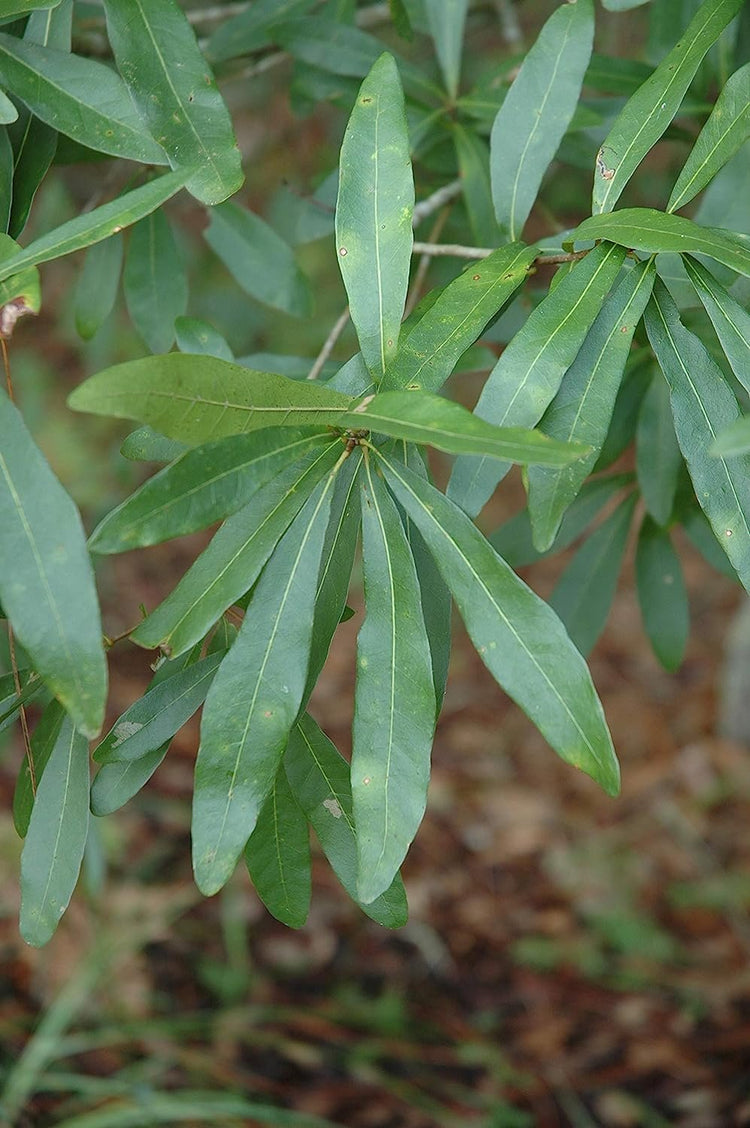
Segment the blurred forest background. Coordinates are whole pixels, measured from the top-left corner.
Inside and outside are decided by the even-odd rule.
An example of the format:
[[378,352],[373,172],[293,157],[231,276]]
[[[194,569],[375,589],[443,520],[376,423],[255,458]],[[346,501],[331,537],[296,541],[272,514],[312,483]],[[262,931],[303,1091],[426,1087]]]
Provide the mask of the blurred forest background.
[[[147,788],[121,812],[96,822],[79,892],[51,944],[40,952],[25,947],[17,932],[19,842],[10,815],[13,781],[23,749],[14,732],[0,735],[0,1049],[7,1123],[26,1128],[207,1123],[225,1126],[256,1123],[220,1102],[235,1094],[309,1117],[259,1122],[312,1124],[317,1116],[345,1128],[718,1127],[750,1123],[750,751],[721,733],[722,662],[741,591],[680,542],[693,618],[687,659],[675,676],[660,670],[641,629],[629,558],[608,625],[590,660],[623,767],[623,796],[609,800],[590,780],[559,763],[527,720],[501,693],[456,625],[456,650],[435,748],[428,816],[403,869],[412,916],[406,928],[389,934],[361,915],[322,865],[316,873],[312,912],[304,929],[292,933],[267,915],[241,872],[211,901],[199,896],[190,876],[189,800],[198,723],[185,728]],[[264,307],[243,292],[200,239],[203,212],[184,196],[168,208],[191,279],[189,314],[215,325],[238,356],[268,352],[314,357],[346,303],[331,245],[332,180],[353,81],[280,57],[273,65],[240,69],[222,81],[242,150],[248,182],[238,197],[290,240],[314,287],[315,315],[305,321]],[[146,352],[122,307],[87,344],[75,332],[75,293],[81,262],[73,258],[44,267],[44,311],[21,323],[9,347],[16,396],[37,440],[82,510],[88,530],[148,472],[118,454],[123,428],[67,410],[64,397],[87,374]],[[115,637],[164,596],[209,536],[97,561],[106,632]],[[554,8],[547,0],[470,5],[463,86],[499,80]],[[344,753],[350,736],[354,644],[361,620],[361,592],[352,591],[355,616],[341,627],[312,710]],[[109,171],[99,162],[66,164],[64,150],[35,203],[29,240],[97,199]],[[546,184],[547,230],[571,226],[587,213],[583,173],[560,162]],[[599,10],[597,51],[642,59],[647,48],[647,7],[621,15]],[[125,642],[111,652],[111,717],[121,714],[150,681],[149,655]],[[662,145],[648,175],[634,179],[629,203],[660,206],[687,149],[677,140]],[[474,349],[452,391],[471,405],[499,346],[490,339]],[[520,477],[512,477],[481,518],[491,530],[523,504]],[[572,552],[521,570],[535,590],[548,596]],[[160,1120],[154,1094],[173,1094],[185,1100],[181,1117]],[[142,1119],[117,1118],[118,1097],[142,1103]],[[398,50],[424,61],[432,45],[419,36]],[[339,363],[356,348],[350,326],[335,347]],[[446,281],[461,264],[437,261],[429,277]],[[392,42],[385,4],[370,30]],[[96,38],[81,20],[76,33]],[[451,240],[450,215],[440,238]]]

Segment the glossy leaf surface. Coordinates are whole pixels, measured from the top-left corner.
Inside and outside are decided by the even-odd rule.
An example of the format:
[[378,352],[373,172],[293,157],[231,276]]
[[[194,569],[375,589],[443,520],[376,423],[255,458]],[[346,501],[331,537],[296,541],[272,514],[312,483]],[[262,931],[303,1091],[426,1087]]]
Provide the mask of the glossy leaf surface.
[[308,823],[291,790],[284,768],[280,764],[271,791],[261,809],[256,826],[245,847],[245,859],[249,873],[258,894],[271,914],[289,927],[300,928],[306,922],[311,898],[311,865]]

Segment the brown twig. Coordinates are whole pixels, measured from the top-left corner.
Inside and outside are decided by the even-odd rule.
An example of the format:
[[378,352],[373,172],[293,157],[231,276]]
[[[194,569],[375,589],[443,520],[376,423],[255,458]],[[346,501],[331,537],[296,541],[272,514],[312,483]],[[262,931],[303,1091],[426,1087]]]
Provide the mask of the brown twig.
[[[432,254],[426,253],[421,256],[406,302],[404,316],[408,317],[417,304],[432,258]],[[433,243],[438,239],[450,213],[450,207],[446,206],[439,214],[430,232],[429,242]]]

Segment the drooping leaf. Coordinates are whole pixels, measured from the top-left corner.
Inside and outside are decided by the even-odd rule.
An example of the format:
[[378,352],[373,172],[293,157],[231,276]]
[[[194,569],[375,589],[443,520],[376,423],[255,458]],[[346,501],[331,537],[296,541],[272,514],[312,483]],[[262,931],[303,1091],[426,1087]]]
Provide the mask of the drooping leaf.
[[30,754],[27,752],[17,778],[13,799],[13,818],[16,831],[21,838],[26,836],[38,786],[57,740],[66,713],[59,702],[53,699],[46,707],[31,736],[30,743]]
[[336,425],[341,415],[352,403],[351,398],[314,382],[295,381],[277,374],[258,372],[211,357],[172,353],[163,356],[149,357],[105,369],[85,381],[70,395],[68,403],[74,409],[147,423],[168,437],[194,444],[277,425],[314,426]]
[[431,307],[404,338],[395,358],[388,367],[382,381],[382,390],[404,389],[437,392],[454,369],[460,357],[477,338],[490,320],[523,282],[536,255],[536,248],[515,243],[499,249],[488,258],[470,267],[443,290]]
[[739,417],[739,407],[722,373],[699,339],[681,324],[678,311],[664,285],[658,279],[645,316],[647,332],[659,364],[670,386],[675,431],[693,483],[698,501],[709,520],[716,536],[745,587],[750,588],[750,457],[714,458],[709,449],[721,431]]
[[182,188],[184,181],[183,173],[168,173],[124,194],[116,199],[62,224],[51,232],[37,239],[15,255],[0,264],[0,282],[28,267],[59,258],[104,240],[136,222],[157,208]]
[[20,931],[25,941],[36,948],[45,944],[53,934],[69,902],[77,882],[88,830],[89,771],[87,741],[74,727],[70,717],[65,717],[38,787],[21,858],[21,900]]
[[146,482],[121,504],[109,512],[90,537],[89,548],[99,554],[115,553],[159,543],[206,527],[215,521],[222,520],[246,505],[252,494],[282,470],[314,448],[331,441],[330,432],[309,429],[269,428],[249,435],[235,435],[190,449]]
[[299,711],[306,682],[312,631],[315,593],[335,476],[334,472],[318,485],[280,542],[260,578],[235,644],[222,664],[209,693],[202,717],[201,741],[196,764],[192,827],[194,873],[199,888],[207,895],[217,892],[227,881],[254,828],[261,809],[273,785],[290,732]]
[[289,19],[300,16],[313,6],[315,0],[256,0],[249,9],[242,10],[232,17],[222,22],[210,36],[205,48],[206,56],[213,61],[220,62],[270,46],[276,29]]
[[670,401],[669,386],[657,371],[641,404],[636,433],[636,467],[639,488],[649,514],[661,526],[666,526],[671,516],[682,463],[682,458],[675,433]]
[[311,864],[308,823],[291,790],[283,765],[280,764],[271,790],[258,816],[258,820],[245,848],[245,859],[250,876],[261,900],[272,915],[289,927],[300,929],[307,919],[311,896]]
[[[350,896],[357,902],[357,846],[353,815],[349,764],[306,712],[293,728],[284,758],[284,767],[294,794],[316,834],[323,850],[337,877]],[[405,925],[408,913],[406,899],[401,877],[397,875],[389,889],[370,904],[359,903],[366,914],[385,927],[396,928]]]
[[108,154],[156,165],[166,164],[166,154],[144,126],[121,78],[102,63],[51,47],[43,47],[0,32],[0,81],[14,92],[39,119],[83,145]]
[[669,533],[647,516],[641,525],[636,554],[636,576],[638,596],[643,624],[654,652],[660,663],[670,672],[676,671],[682,662],[689,632],[689,609],[685,585],[679,558],[672,545]]
[[322,477],[330,471],[340,454],[341,447],[334,443],[331,448],[313,452],[299,463],[281,472],[257,492],[245,506],[227,520],[170,595],[131,635],[131,640],[147,648],[161,647],[176,656],[188,649],[203,637],[224,611],[251,588],[280,538]]
[[364,584],[366,612],[357,640],[357,673],[352,741],[351,783],[358,852],[358,898],[367,904],[389,888],[417,831],[425,810],[436,708],[429,643],[423,619],[420,590],[410,549],[398,512],[381,479],[366,458],[361,492]]
[[339,264],[349,299],[351,315],[367,367],[377,382],[396,353],[409,275],[412,246],[412,216],[414,193],[403,93],[394,58],[386,53],[377,60],[361,87],[342,142],[339,169],[339,187],[336,211],[336,245]]
[[[558,391],[565,372],[573,362],[623,262],[624,252],[609,242],[596,248],[580,262],[536,308],[505,350],[488,378],[475,409],[479,417],[499,426],[535,426]],[[509,467],[483,458],[464,456],[457,459],[449,485],[448,495],[472,515],[477,514]]]
[[77,284],[75,296],[75,319],[77,332],[85,340],[92,339],[113,309],[119,286],[124,249],[122,235],[116,234],[90,248],[86,254],[82,271]]
[[544,175],[558,148],[576,109],[593,44],[594,24],[593,0],[578,0],[574,3],[560,4],[547,21],[523,62],[496,116],[491,132],[490,159],[493,199],[498,225],[511,241],[519,238],[535,200]]
[[696,196],[747,140],[750,135],[750,62],[731,75],[720,93],[710,117],[704,126],[675,184],[669,199],[666,210],[670,213],[681,208]]
[[298,267],[290,246],[261,217],[231,201],[213,209],[210,214],[210,223],[204,234],[205,239],[243,289],[259,301],[297,317],[308,317],[312,311],[312,296],[309,283]]
[[609,429],[617,393],[629,354],[634,332],[650,295],[655,275],[653,263],[643,262],[628,273],[607,299],[585,339],[575,360],[564,376],[558,393],[543,417],[539,427],[542,432],[560,441],[587,443],[592,452],[558,471],[531,466],[528,473],[528,506],[537,547],[544,552],[555,539],[565,512],[595,464]]
[[709,316],[731,368],[740,384],[750,393],[750,313],[733,298],[708,270],[690,256],[684,258],[685,270]]
[[198,318],[181,316],[176,319],[175,326],[176,341],[180,352],[211,356],[231,362],[235,359],[231,349],[225,339],[218,333],[214,327]]
[[240,155],[233,132],[229,112],[217,87],[209,66],[201,53],[186,15],[175,0],[105,0],[108,36],[119,69],[144,120],[166,154],[173,169],[184,170],[188,175],[185,187],[204,204],[217,204],[237,191],[243,183]]
[[469,0],[425,0],[425,9],[429,30],[434,42],[444,81],[450,99],[455,100],[458,91],[465,23]]
[[599,239],[607,240],[625,247],[649,253],[675,252],[707,255],[738,273],[750,276],[750,245],[731,232],[720,228],[704,227],[684,217],[664,213],[647,208],[630,208],[591,217],[583,222],[570,237],[571,245],[580,240]]
[[549,600],[550,606],[557,612],[574,644],[584,656],[588,655],[604,627],[612,604],[627,542],[628,535],[638,494],[631,493],[603,523],[587,538],[563,573]]
[[598,154],[594,182],[592,209],[594,213],[610,212],[641,160],[662,135],[674,117],[704,56],[742,6],[742,0],[705,0],[674,47],[660,63],[654,72],[632,96],[615,121]]
[[164,353],[170,349],[174,341],[174,323],[176,318],[184,314],[188,298],[188,283],[184,267],[168,219],[162,210],[156,210],[135,225],[130,234],[123,277],[124,296],[129,314],[135,328],[153,353]]
[[169,747],[169,741],[134,760],[108,762],[100,767],[91,785],[90,804],[91,813],[98,817],[104,816],[118,810],[133,798],[145,785],[165,758]]
[[99,611],[92,571],[79,514],[32,439],[21,416],[4,392],[0,392],[0,554],[5,563],[0,572],[0,599],[18,637],[42,677],[85,735],[95,736],[103,721],[107,679]]

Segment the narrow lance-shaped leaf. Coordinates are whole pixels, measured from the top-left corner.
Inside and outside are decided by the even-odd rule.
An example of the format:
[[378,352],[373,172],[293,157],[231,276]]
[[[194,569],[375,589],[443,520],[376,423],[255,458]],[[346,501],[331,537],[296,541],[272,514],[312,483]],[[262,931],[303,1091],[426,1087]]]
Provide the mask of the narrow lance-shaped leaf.
[[50,689],[54,692],[84,734],[94,736],[100,729],[103,717],[107,680],[100,616],[91,566],[78,511],[34,443],[17,408],[0,391],[0,554],[5,563],[0,572],[0,599],[17,636]]
[[655,275],[653,263],[644,261],[629,272],[609,296],[586,337],[576,358],[564,376],[559,390],[539,424],[542,432],[560,441],[585,442],[592,452],[558,471],[530,466],[528,474],[528,508],[534,531],[534,543],[541,550],[548,549],[555,539],[565,512],[594,466],[608,432],[621,379],[629,355],[634,332],[650,295]]
[[78,333],[85,340],[91,339],[102,325],[113,309],[119,286],[124,249],[122,235],[116,234],[90,248],[86,255],[75,293],[75,322]]
[[536,248],[516,243],[499,249],[480,263],[473,264],[442,291],[435,302],[409,333],[405,333],[397,354],[385,373],[381,386],[383,391],[404,389],[437,392],[452,372],[461,356],[477,339],[489,321],[522,284],[536,255]]
[[672,212],[681,208],[696,196],[738,150],[750,136],[750,62],[732,74],[721,91],[711,114],[703,128],[674,186],[667,205],[667,211]]
[[169,748],[169,741],[135,760],[115,761],[102,765],[96,775],[91,785],[90,804],[91,813],[98,817],[104,816],[118,810],[133,798],[145,785],[165,758]]
[[419,586],[411,553],[398,512],[380,477],[366,458],[362,490],[363,571],[366,613],[357,641],[357,671],[351,771],[353,805],[358,847],[358,897],[369,903],[390,886],[422,819],[425,810],[436,709],[429,643],[423,618]]
[[192,826],[194,875],[199,888],[207,895],[217,892],[228,879],[255,826],[260,811],[272,787],[289,735],[301,706],[309,659],[316,587],[335,473],[320,483],[278,545],[255,590],[236,641],[222,664],[208,695],[201,724],[201,742],[196,763]]
[[489,157],[489,147],[486,140],[477,133],[455,122],[452,131],[462,189],[462,194],[474,240],[480,246],[493,246],[498,243],[500,235],[494,211],[491,187]]
[[750,313],[733,298],[708,270],[690,256],[684,258],[685,269],[698,294],[711,320],[722,347],[737,380],[750,394]]
[[462,511],[430,485],[379,453],[388,484],[421,532],[452,594],[474,645],[495,679],[527,714],[556,752],[565,760],[589,774],[610,794],[618,793],[619,769],[601,706],[585,662],[571,642],[557,615],[517,577]]
[[572,235],[569,241],[571,248],[576,241],[595,239],[609,240],[622,246],[651,254],[665,252],[703,254],[746,276],[750,276],[750,246],[731,232],[722,228],[704,227],[684,217],[663,213],[649,208],[630,208],[591,217],[583,222]]
[[35,798],[35,794],[58,737],[66,713],[58,701],[52,700],[46,707],[31,736],[30,747],[25,756],[18,775],[13,800],[13,817],[15,829],[21,838],[26,836]]
[[614,596],[618,577],[621,569],[629,531],[638,494],[631,493],[603,523],[587,538],[563,573],[550,598],[549,604],[560,617],[574,644],[584,656],[588,655],[605,626]]
[[[596,248],[573,268],[532,313],[507,347],[489,376],[475,409],[476,415],[498,426],[535,426],[557,392],[565,372],[573,362],[623,262],[624,251],[608,242]],[[473,516],[479,512],[509,467],[483,458],[462,455],[456,462],[449,485],[449,496]]]
[[168,219],[162,210],[156,210],[136,224],[130,234],[123,278],[124,295],[130,317],[136,330],[152,352],[161,353],[168,351],[174,342],[174,320],[185,313],[188,297],[188,283],[184,267]]
[[636,555],[636,576],[638,596],[643,624],[654,652],[660,663],[671,672],[676,671],[682,662],[689,632],[689,609],[686,589],[679,558],[672,545],[669,533],[662,529],[650,518],[646,516],[640,530]]
[[468,6],[468,0],[425,0],[425,8],[429,29],[433,39],[448,94],[451,99],[455,99],[458,91],[465,22]]
[[669,387],[658,370],[641,404],[636,433],[636,468],[639,487],[648,512],[660,526],[666,526],[671,516],[680,473],[683,463],[675,432],[670,401]]
[[592,210],[596,213],[610,212],[641,160],[665,131],[677,112],[685,94],[704,56],[742,6],[742,0],[705,0],[675,46],[629,100],[614,123],[598,154],[594,182]]
[[217,204],[238,190],[243,182],[240,155],[233,132],[229,112],[217,87],[209,66],[201,53],[186,15],[175,0],[105,0],[108,36],[118,67],[143,118],[169,158],[172,168],[188,171],[187,189],[204,204]]
[[361,87],[344,136],[340,155],[338,200],[336,210],[336,241],[338,260],[349,299],[350,311],[365,361],[376,382],[382,376],[389,362],[395,356],[408,283],[412,246],[412,216],[414,193],[403,93],[394,58],[385,53],[374,65]]
[[145,358],[100,371],[75,389],[67,402],[74,409],[147,423],[168,437],[196,444],[234,434],[240,434],[275,425],[336,425],[343,411],[352,405],[351,398],[313,382],[301,382],[273,373],[258,372],[215,358],[176,353]]
[[39,948],[51,938],[73,893],[78,877],[88,830],[89,773],[87,740],[74,727],[67,717],[63,723],[38,788],[21,859],[21,899],[20,932],[27,943]]
[[37,239],[17,254],[0,264],[0,282],[28,267],[62,257],[106,239],[134,223],[160,206],[182,188],[184,181],[183,173],[168,173],[124,194],[116,199],[62,224],[51,232]]
[[52,127],[91,149],[141,162],[159,165],[167,163],[164,151],[144,126],[121,78],[102,63],[51,47],[43,47],[0,32],[0,81],[20,98],[35,115]]
[[284,758],[284,766],[294,794],[316,834],[323,850],[337,877],[347,892],[373,920],[388,928],[402,927],[406,922],[408,913],[405,892],[400,876],[396,876],[390,888],[369,904],[359,903],[357,895],[357,845],[353,814],[349,765],[309,714],[304,713],[292,731]]
[[148,648],[159,646],[176,656],[198,642],[226,610],[252,587],[278,541],[322,477],[331,470],[341,452],[340,444],[335,443],[321,452],[315,451],[279,474],[258,491],[244,507],[228,519],[167,599],[131,634],[131,641]]
[[728,556],[744,586],[750,590],[750,456],[726,459],[714,457],[708,450],[721,431],[739,417],[739,407],[723,375],[698,338],[682,325],[678,311],[664,285],[657,280],[653,297],[646,311],[646,328],[659,364],[670,386],[675,431],[693,483],[698,501],[710,522],[718,541]]
[[235,15],[221,23],[211,35],[205,48],[207,57],[213,61],[223,61],[270,46],[273,41],[272,37],[278,26],[289,19],[300,15],[313,6],[315,0],[255,0],[251,7],[240,11]]
[[222,520],[244,506],[258,489],[311,450],[331,442],[330,432],[310,429],[270,428],[248,435],[229,436],[187,451],[147,481],[128,498],[108,513],[89,538],[89,549],[100,554],[115,553],[159,543],[206,527],[215,521]]
[[540,35],[524,60],[497,114],[492,128],[490,160],[494,206],[498,224],[511,240],[519,238],[535,200],[544,175],[567,129],[577,105],[593,45],[594,23],[593,0],[577,0],[577,2],[560,4],[541,30]]
[[280,764],[270,792],[260,811],[256,825],[245,847],[245,859],[249,873],[258,894],[271,914],[289,927],[300,928],[306,922],[311,898],[311,864],[308,823],[290,788],[283,765]]

